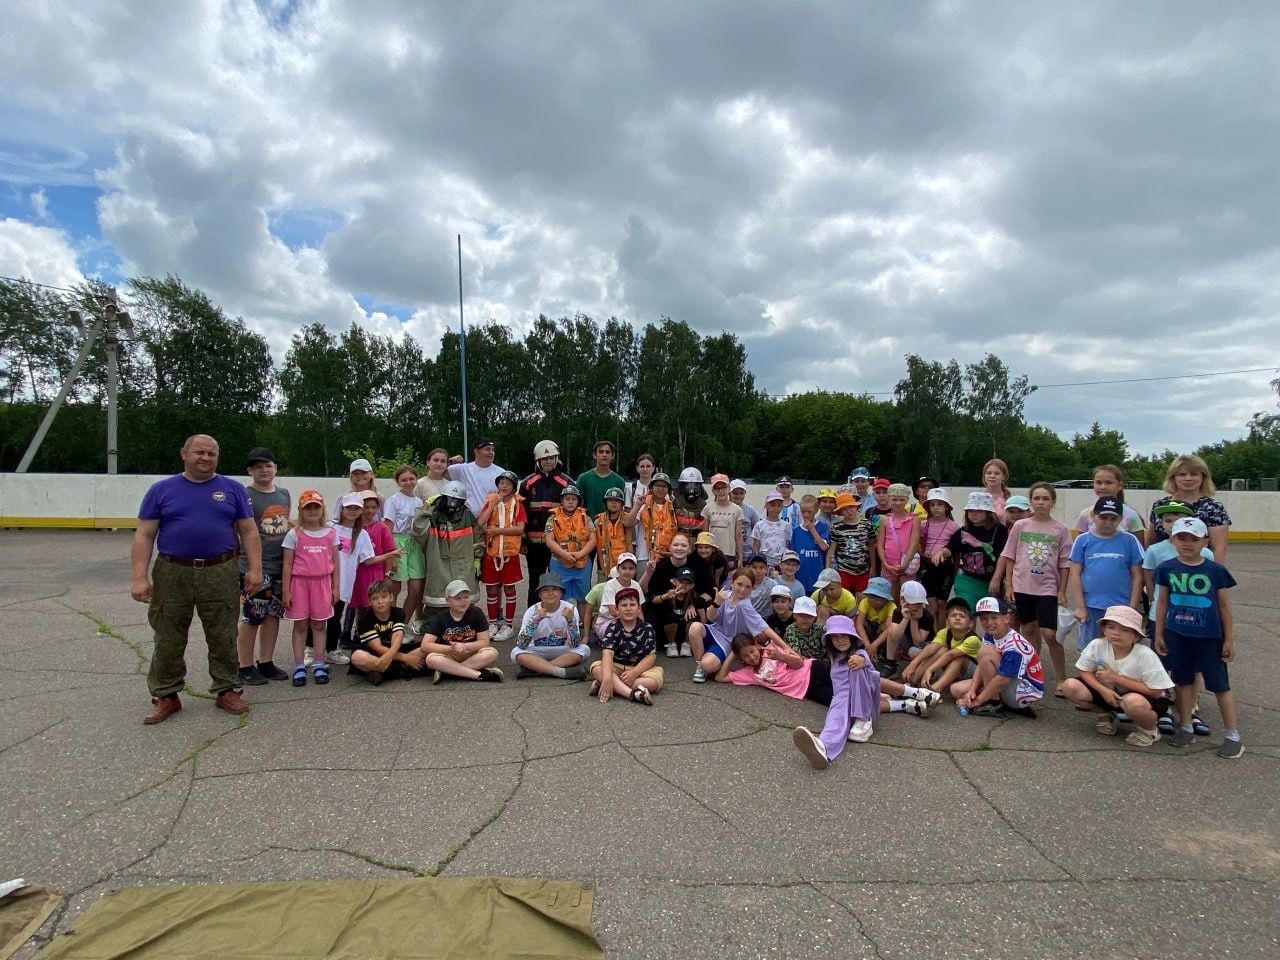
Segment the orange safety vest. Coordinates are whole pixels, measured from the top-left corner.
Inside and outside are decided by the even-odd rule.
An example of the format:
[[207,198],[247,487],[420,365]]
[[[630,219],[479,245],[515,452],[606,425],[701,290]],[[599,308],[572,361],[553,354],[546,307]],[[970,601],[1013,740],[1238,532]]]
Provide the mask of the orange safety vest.
[[610,521],[606,510],[596,517],[597,549],[600,556],[602,570],[607,574],[617,561],[618,556],[627,551],[627,530],[623,524],[621,512],[617,521]]
[[[572,553],[581,549],[590,537],[589,520],[585,510],[580,507],[576,508],[571,515],[566,513],[563,507],[558,506],[553,508],[547,521],[546,534],[565,550]],[[572,564],[575,569],[586,567],[587,557]]]
[[655,561],[668,556],[671,541],[676,531],[676,525],[673,502],[668,499],[659,504],[654,501],[650,495],[646,495],[645,503],[640,512],[639,517],[651,560]]
[[[491,507],[486,525],[486,529],[494,529],[511,527],[517,524],[523,498],[517,494],[508,501],[504,501],[493,493],[491,501]],[[519,554],[522,538],[518,535],[495,535],[489,542],[486,548],[487,555],[495,559],[508,559]]]

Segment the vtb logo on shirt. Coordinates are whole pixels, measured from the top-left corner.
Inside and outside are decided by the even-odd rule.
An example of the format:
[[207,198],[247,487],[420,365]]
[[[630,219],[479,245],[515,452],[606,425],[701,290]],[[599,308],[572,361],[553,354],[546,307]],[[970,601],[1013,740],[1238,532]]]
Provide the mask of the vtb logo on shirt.
[[1175,605],[1187,607],[1212,607],[1212,582],[1206,574],[1197,572],[1193,573],[1169,573],[1169,584],[1171,600]]

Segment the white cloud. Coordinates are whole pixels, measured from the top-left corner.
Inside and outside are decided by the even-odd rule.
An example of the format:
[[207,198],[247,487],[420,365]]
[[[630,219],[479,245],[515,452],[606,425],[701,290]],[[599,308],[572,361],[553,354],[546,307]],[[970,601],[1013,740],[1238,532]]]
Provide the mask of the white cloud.
[[[931,6],[814,4],[802,10],[728,2],[612,8],[605,22],[590,5],[422,5],[396,0],[149,5],[147,13],[85,1],[17,6],[0,38],[1,122],[24,136],[0,152],[0,179],[21,187],[37,222],[48,215],[44,186],[97,182],[101,233],[129,272],[179,275],[264,331],[278,352],[302,322],[399,329],[382,307],[411,315],[404,326],[430,348],[456,320],[456,235],[463,234],[467,318],[525,328],[538,313],[616,315],[642,324],[665,315],[744,337],[761,387],[776,393],[806,385],[885,391],[903,374],[902,353],[972,362],[991,349],[1039,383],[1256,366],[1275,316],[1278,85],[1269,44],[1280,18],[1270,6],[1175,6],[1156,18],[1119,15],[1110,4],[1026,5],[1014,12],[951,2]],[[1209,379],[1194,389],[1152,384],[1035,393],[1028,412],[1067,434],[1098,418],[1146,446],[1180,434],[1185,447],[1216,439],[1271,398],[1265,376]],[[75,269],[67,237],[45,225],[41,243],[6,245],[32,257],[57,237]]]
[[63,287],[70,287],[85,280],[77,264],[76,254],[65,233],[57,228],[35,225],[10,218],[0,219],[0,275],[29,279],[39,283]]

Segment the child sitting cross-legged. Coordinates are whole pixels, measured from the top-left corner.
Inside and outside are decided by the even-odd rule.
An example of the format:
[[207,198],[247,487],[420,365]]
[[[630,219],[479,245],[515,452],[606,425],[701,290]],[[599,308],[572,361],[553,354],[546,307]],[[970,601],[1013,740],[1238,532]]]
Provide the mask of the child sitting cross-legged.
[[374,686],[380,685],[384,679],[399,678],[409,679],[424,676],[428,671],[425,665],[425,655],[416,640],[406,638],[404,610],[394,606],[391,585],[387,580],[378,580],[369,586],[367,593],[367,606],[357,618],[357,637],[360,647],[352,653],[348,670],[350,674],[362,675]]
[[935,690],[948,690],[956,680],[971,678],[976,670],[981,641],[972,630],[972,616],[968,602],[961,597],[954,597],[945,605],[946,624],[911,662],[904,672],[903,682]]
[[563,599],[564,587],[558,575],[548,572],[539,579],[536,590],[537,602],[525,611],[510,659],[517,667],[517,679],[534,676],[552,676],[562,678],[581,678],[587,673],[583,665],[591,653],[583,638],[576,605]]
[[433,671],[433,683],[438,683],[444,675],[475,681],[502,682],[504,676],[501,670],[493,665],[497,659],[497,651],[491,644],[488,621],[483,612],[471,603],[472,596],[468,583],[459,579],[448,582],[445,589],[447,607],[430,621],[425,628],[421,645],[427,653],[425,665]]
[[978,669],[971,679],[959,680],[951,686],[951,693],[962,713],[971,712],[977,715],[994,715],[1006,710],[1028,717],[1036,717],[1033,708],[1043,698],[1044,686],[1043,668],[1036,648],[1012,628],[1009,605],[1001,598],[985,597],[978,601],[976,608],[983,634]]
[[1125,740],[1133,746],[1148,747],[1160,739],[1157,724],[1158,717],[1171,707],[1174,684],[1154,651],[1141,643],[1144,635],[1142,614],[1131,607],[1115,605],[1107,608],[1100,620],[1102,635],[1090,641],[1075,664],[1080,676],[1063,681],[1064,696],[1079,708],[1096,713],[1095,730],[1108,737],[1117,733],[1116,711],[1123,711],[1137,727]]
[[608,702],[615,694],[638,703],[653,705],[652,695],[661,690],[664,677],[663,669],[656,665],[657,657],[656,634],[651,624],[640,618],[640,593],[635,587],[626,587],[619,590],[613,599],[617,615],[601,640],[602,658],[591,664],[590,670],[593,680],[589,693],[599,698],[600,702]]
[[827,621],[824,632],[829,660],[832,695],[823,730],[819,736],[802,725],[793,731],[793,741],[815,769],[825,769],[842,751],[846,742],[865,742],[871,737],[873,718],[880,713],[905,712],[927,717],[928,706],[939,701],[940,696],[935,692],[884,680],[874,668],[870,655],[861,648],[854,624],[847,616],[833,615]]

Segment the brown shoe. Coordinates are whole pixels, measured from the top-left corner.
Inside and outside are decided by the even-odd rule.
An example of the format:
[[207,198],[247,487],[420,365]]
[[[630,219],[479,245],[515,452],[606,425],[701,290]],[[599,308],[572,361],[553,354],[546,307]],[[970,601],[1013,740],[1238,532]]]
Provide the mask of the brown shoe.
[[143,719],[144,724],[151,725],[158,724],[182,709],[181,701],[177,695],[152,698],[152,709]]
[[240,715],[250,711],[250,704],[243,699],[240,690],[231,689],[222,692],[215,698],[215,706],[234,715]]

